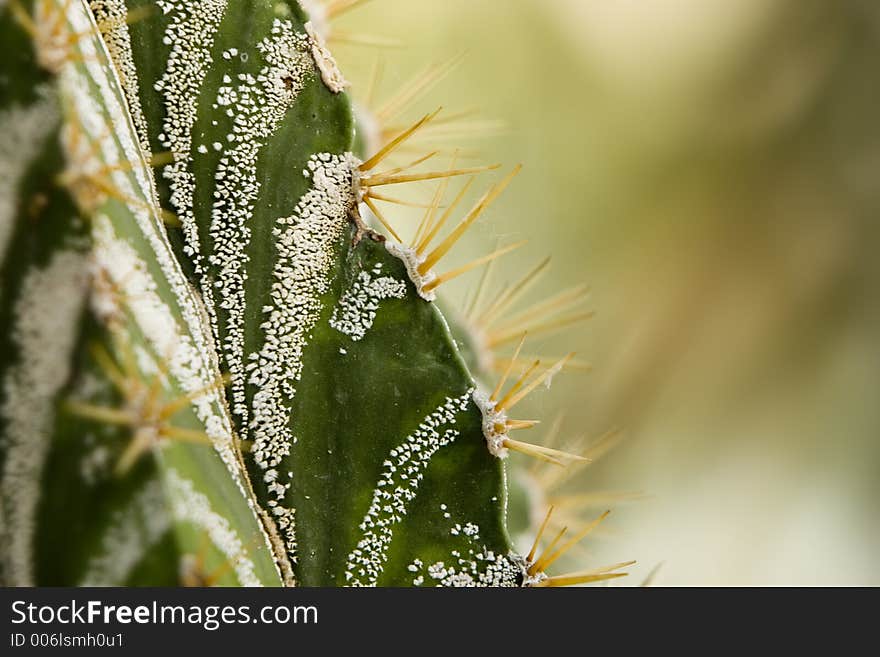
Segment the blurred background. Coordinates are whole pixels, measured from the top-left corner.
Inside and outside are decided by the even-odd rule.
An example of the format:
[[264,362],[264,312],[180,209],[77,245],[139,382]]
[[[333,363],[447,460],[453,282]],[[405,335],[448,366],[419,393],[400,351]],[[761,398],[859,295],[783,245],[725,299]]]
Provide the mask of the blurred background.
[[[529,402],[531,413],[549,420],[566,408],[563,433],[593,436],[621,426],[626,440],[579,476],[578,486],[587,491],[641,491],[643,499],[618,505],[602,536],[587,546],[594,565],[637,558],[629,583],[639,583],[661,561],[656,583],[670,585],[880,585],[880,257],[880,4],[870,0],[607,0],[375,0],[340,18],[340,32],[398,39],[404,46],[384,50],[341,42],[332,44],[357,91],[368,87],[378,60],[384,72],[372,95],[387,98],[424,66],[467,56],[410,114],[411,119],[442,104],[450,112],[478,108],[482,119],[458,145],[478,152],[482,160],[525,164],[524,172],[456,255],[462,263],[505,242],[528,237],[530,245],[498,264],[498,280],[514,279],[549,254],[553,270],[534,289],[535,300],[582,281],[591,284],[594,320],[533,344],[551,355],[574,350],[594,366],[590,374],[567,374]],[[479,276],[471,275],[445,289],[452,304],[460,303]]]

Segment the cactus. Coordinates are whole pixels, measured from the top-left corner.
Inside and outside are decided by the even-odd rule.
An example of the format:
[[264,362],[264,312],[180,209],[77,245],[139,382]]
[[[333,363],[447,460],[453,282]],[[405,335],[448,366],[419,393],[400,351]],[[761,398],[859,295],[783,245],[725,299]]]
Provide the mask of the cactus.
[[[3,267],[0,319],[4,325],[2,481],[3,580],[15,584],[197,584],[343,586],[545,586],[612,580],[627,563],[555,577],[545,571],[600,523],[603,513],[569,541],[561,531],[544,551],[537,550],[553,512],[543,521],[528,555],[516,553],[507,525],[507,454],[515,450],[559,467],[586,461],[579,455],[514,439],[511,433],[537,423],[510,417],[516,404],[574,361],[567,355],[547,368],[529,358],[519,376],[526,333],[558,329],[584,316],[564,314],[583,300],[580,288],[501,321],[544,265],[486,306],[475,299],[470,315],[456,318],[440,309],[439,286],[519,247],[511,244],[460,268],[443,271],[443,258],[507,187],[519,168],[505,175],[465,211],[463,200],[479,174],[497,167],[424,168],[431,155],[400,165],[401,146],[427,134],[436,112],[408,127],[373,130],[378,118],[352,109],[345,79],[327,47],[329,19],[359,2],[136,0],[10,0],[1,14],[4,43],[21,42],[22,61],[5,62],[0,166],[19,168],[4,177],[0,229],[12,236]],[[415,181],[430,181],[436,191],[412,240],[402,240],[379,204],[396,200],[383,190]],[[495,358],[492,348],[517,344],[512,359]],[[71,537],[57,521],[62,514],[76,524]]]

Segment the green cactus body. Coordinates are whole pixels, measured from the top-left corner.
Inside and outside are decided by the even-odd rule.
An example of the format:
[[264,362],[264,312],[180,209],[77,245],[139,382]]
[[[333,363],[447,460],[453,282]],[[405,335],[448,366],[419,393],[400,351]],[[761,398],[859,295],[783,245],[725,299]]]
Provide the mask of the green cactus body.
[[[447,563],[449,573],[492,578],[496,570],[515,583],[517,568],[505,561],[509,548],[503,524],[504,495],[502,466],[485,450],[481,417],[471,398],[474,384],[455,349],[440,313],[419,296],[404,267],[372,233],[364,234],[356,219],[358,161],[351,153],[354,131],[348,99],[334,83],[333,66],[296,5],[282,18],[270,2],[238,3],[168,3],[164,31],[168,54],[153,49],[148,38],[132,38],[134,62],[165,56],[168,66],[146,66],[154,75],[140,81],[142,107],[164,108],[162,121],[147,121],[150,143],[185,154],[166,173],[172,206],[182,219],[185,242],[211,316],[225,367],[232,375],[231,402],[240,435],[253,442],[248,459],[260,504],[273,515],[299,582],[310,585],[367,584],[409,584],[431,578],[417,564]],[[180,112],[180,99],[188,85],[198,89],[198,104]],[[191,63],[191,68],[169,66],[176,61]],[[434,500],[422,509],[418,499]],[[451,551],[463,554],[460,565]]]
[[[171,495],[171,505],[181,517],[180,543],[187,552],[196,553],[200,534],[207,534],[213,545],[234,563],[233,571],[239,585],[278,584],[278,575],[240,457],[223,395],[213,340],[205,325],[203,307],[184,275],[168,241],[157,202],[152,175],[128,111],[119,80],[88,8],[75,2],[64,14],[70,33],[90,35],[76,39],[74,51],[57,74],[67,122],[68,160],[83,173],[79,201],[91,214],[94,260],[115,293],[103,298],[121,341],[137,356],[137,371],[145,382],[159,377],[161,393],[171,405],[187,399],[173,419],[175,429],[204,434],[213,447],[175,439],[175,430],[167,438],[148,416],[133,428],[160,446],[159,463]],[[184,498],[183,505],[175,505],[175,498]]]
[[[472,368],[480,360],[466,334],[456,340],[435,300],[437,285],[451,276],[434,273],[438,260],[504,189],[510,176],[486,193],[445,239],[436,238],[455,206],[425,227],[420,244],[404,245],[370,230],[361,213],[387,223],[370,200],[375,185],[480,172],[480,168],[402,177],[399,168],[377,174],[376,167],[409,133],[403,134],[377,153],[362,153],[374,139],[358,133],[342,75],[324,43],[325,16],[309,16],[297,2],[204,0],[36,0],[31,13],[38,60],[49,70],[32,76],[57,89],[63,121],[64,182],[88,222],[89,252],[93,316],[83,311],[84,291],[63,359],[77,373],[69,387],[70,407],[92,425],[103,419],[115,425],[94,438],[116,464],[115,478],[74,486],[73,453],[88,451],[74,435],[73,420],[62,415],[43,432],[56,449],[45,462],[52,479],[82,492],[71,505],[90,535],[67,564],[55,564],[46,579],[96,583],[168,583],[178,572],[189,583],[332,586],[518,586],[548,579],[534,562],[513,552],[506,525],[507,486],[504,460],[509,446],[507,407],[554,374],[553,368],[529,382],[522,378],[500,401],[477,383]],[[41,563],[51,559],[44,546],[58,540],[58,529],[48,526],[22,539],[22,560],[35,549]],[[115,548],[139,541],[147,547],[114,572],[106,566]],[[65,501],[51,491],[42,504],[47,513],[60,513]],[[91,360],[82,353],[86,343],[102,342],[109,353]],[[52,407],[64,382],[43,400]],[[28,290],[19,280],[3,288]]]

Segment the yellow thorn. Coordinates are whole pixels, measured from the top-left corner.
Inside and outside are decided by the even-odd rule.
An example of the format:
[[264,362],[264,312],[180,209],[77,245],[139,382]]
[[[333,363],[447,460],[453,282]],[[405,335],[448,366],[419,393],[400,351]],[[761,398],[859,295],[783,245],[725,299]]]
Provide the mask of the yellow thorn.
[[439,208],[449,180],[448,178],[442,181],[440,185],[438,185],[431,203],[418,226],[416,233],[411,243],[411,247],[416,247],[425,231],[430,228],[437,210]]
[[[124,204],[129,204],[138,207],[144,208],[151,211],[157,210],[159,214],[159,218],[167,225],[174,227],[178,227],[182,224],[176,214],[159,207],[155,208],[152,204],[142,200],[124,195],[113,184],[94,175],[87,175],[86,178],[99,189],[108,196]],[[62,173],[62,179],[65,177]]]
[[508,395],[505,399],[496,406],[496,410],[510,410],[537,387],[543,383],[550,377],[563,369],[566,362],[572,358],[574,354],[571,353],[546,370],[520,391],[512,396]]
[[578,472],[582,467],[598,460],[603,456],[621,441],[623,435],[620,430],[616,429],[604,434],[585,450],[576,450],[589,460],[575,465],[565,471],[549,471],[541,477],[540,483],[545,490],[549,490],[559,486],[572,476]]
[[605,573],[603,574],[576,574],[564,576],[558,576],[550,577],[535,584],[534,587],[565,587],[610,580],[627,576],[629,573]]
[[171,401],[163,407],[159,417],[163,420],[173,417],[177,413],[186,406],[194,402],[204,396],[221,390],[229,384],[231,380],[231,375],[227,373],[221,376],[219,380]]
[[604,434],[589,447],[584,454],[593,460],[597,460],[603,456],[609,451],[618,445],[623,440],[623,431],[620,429],[612,429]]
[[[451,204],[447,208],[443,215],[438,219],[436,223],[432,224],[416,248],[417,253],[421,255],[433,240],[452,214],[455,209],[469,190],[475,181],[474,176],[467,181]],[[445,179],[441,185],[448,182],[449,179]]]
[[172,151],[165,151],[150,155],[147,159],[149,166],[154,167],[158,167],[165,166],[174,162],[176,157]]
[[535,539],[526,559],[526,563],[532,563],[533,560],[543,534],[552,515],[555,508],[551,505],[548,510],[542,523],[536,535]]
[[240,562],[243,557],[243,553],[239,553],[234,559],[227,559],[211,573],[207,574],[204,579],[205,586],[209,587],[213,587],[223,576],[229,572]]
[[541,422],[537,420],[508,420],[506,423],[506,430],[509,431],[524,430],[533,428]]
[[[28,24],[23,24],[25,28],[35,39],[48,38],[52,40],[59,39],[61,44],[68,50],[83,38],[88,37],[93,33],[88,29],[77,32],[72,31],[67,24],[62,24],[65,14],[72,3],[68,0],[60,7],[52,7],[55,12],[50,21],[44,17],[40,25],[42,29],[38,30],[35,22],[28,16]],[[124,17],[115,17],[96,22],[96,26],[101,34],[105,34],[110,30],[119,26],[139,22],[153,13],[153,7],[144,6],[139,8],[128,11]],[[92,56],[87,59],[78,53],[74,57],[68,51],[65,58],[69,61],[97,61],[98,57]],[[16,0],[9,4],[11,9],[18,19],[23,20],[16,10],[21,9]],[[59,32],[63,29],[67,33],[63,35]]]
[[514,366],[514,364],[524,344],[527,334],[524,332],[519,342],[513,357],[509,365],[504,372],[492,394],[490,400],[495,401],[500,393],[510,374]]
[[529,376],[540,366],[541,362],[540,360],[535,360],[520,376],[504,397],[499,400],[495,407],[496,412],[504,410],[504,406],[515,393],[522,387]]
[[[510,357],[494,356],[492,363],[492,369],[496,372],[500,373],[512,363],[514,367],[522,366],[539,358],[542,362],[559,360],[557,356],[550,357],[545,355],[531,354],[524,354],[514,361]],[[588,373],[592,371],[593,367],[589,362],[579,359],[572,358],[565,365],[562,371],[569,372]]]
[[559,313],[575,306],[585,301],[590,292],[589,286],[581,285],[562,292],[546,300],[533,305],[510,318],[499,331],[503,330],[510,325],[527,323],[537,318],[545,318]]
[[404,183],[441,179],[469,175],[498,169],[500,165],[494,164],[485,166],[443,171],[432,171],[424,173],[392,175],[378,174],[372,176],[366,177],[361,180],[363,186],[372,187],[392,185]]
[[28,32],[31,37],[35,36],[37,32],[36,26],[32,17],[23,7],[18,0],[11,0],[8,4],[10,11],[22,27]]
[[493,330],[494,334],[501,337],[509,336],[511,332],[516,332],[518,327],[527,326],[535,327],[531,330],[537,330],[541,332],[553,331],[577,323],[592,319],[595,315],[595,311],[587,311],[579,312],[563,316],[556,319],[548,319],[559,310],[546,314],[530,313],[531,317],[526,317],[521,320],[515,319],[508,322],[501,327],[498,327]]
[[453,123],[461,119],[473,116],[479,113],[480,109],[475,107],[470,109],[464,110],[454,113],[448,113],[433,123],[433,125],[438,126],[449,125],[447,124]]
[[546,554],[555,548],[555,547],[567,532],[568,528],[564,526],[561,529],[550,543],[542,552],[536,561],[532,562],[527,571],[529,575],[534,576],[537,572],[541,572],[535,567],[541,561]]
[[170,211],[160,208],[159,209],[160,217],[163,223],[168,226],[174,228],[179,228],[182,226],[182,222],[176,214]]
[[446,237],[444,241],[427,256],[425,262],[420,265],[419,272],[423,275],[428,271],[449,251],[465,232],[492,204],[506,188],[522,168],[518,164],[511,173],[487,192],[475,205],[469,213],[450,234]]
[[128,395],[130,392],[129,388],[130,382],[119,369],[106,349],[100,344],[94,343],[90,345],[90,351],[93,358],[103,373],[114,385],[121,394]]
[[[548,579],[576,578],[587,577],[592,577],[609,574],[612,574],[617,577],[627,575],[627,573],[612,573],[615,571],[635,565],[637,563],[634,559],[629,561],[621,562],[614,564],[604,566],[599,568],[580,571],[564,575],[553,577]],[[557,584],[557,586],[564,586],[567,584]]]
[[122,410],[75,401],[70,400],[65,405],[67,410],[73,414],[91,420],[104,423],[119,425],[133,425],[134,421],[130,413]]
[[605,512],[589,524],[580,532],[561,547],[551,554],[542,557],[533,567],[535,572],[543,572],[556,561],[594,530],[610,514],[610,510]]
[[543,274],[549,266],[552,258],[548,256],[514,285],[506,289],[486,311],[482,313],[477,323],[483,326],[488,326],[499,315],[503,313],[523,295]]
[[383,195],[370,190],[365,194],[372,199],[406,207],[419,208],[423,208],[430,207],[423,203],[417,203]]
[[504,447],[512,451],[518,452],[530,457],[561,467],[565,467],[565,463],[547,452],[536,445],[516,440],[507,437],[502,440]]
[[527,243],[525,240],[497,250],[487,255],[472,261],[455,269],[440,275],[425,286],[425,291],[430,291],[451,280],[470,271],[475,268],[501,257]]
[[391,234],[398,243],[403,243],[400,237],[383,215],[379,209],[369,196],[364,196],[363,200],[380,222]]
[[[147,5],[146,5],[127,11],[125,16],[121,18],[117,17],[110,18],[97,22],[97,26],[100,32],[104,34],[111,29],[123,25],[132,25],[153,15],[155,7]],[[88,29],[76,35],[77,39],[89,34]]]
[[[125,160],[111,165],[104,165],[88,176],[93,179],[108,173],[119,171],[130,171],[140,164],[138,162]],[[161,167],[174,162],[174,153],[170,151],[159,152],[145,158],[149,167]]]
[[493,349],[508,343],[524,330],[536,335],[545,335],[557,332],[570,326],[590,320],[595,316],[595,311],[584,311],[548,321],[510,322],[502,329],[497,328],[488,333],[486,342],[488,347]]
[[383,176],[394,175],[415,167],[432,158],[439,154],[439,151],[435,150],[421,157],[404,166],[397,167],[379,175]]
[[358,167],[362,173],[372,169],[380,163],[388,156],[401,144],[409,138],[422,127],[433,119],[443,108],[438,108],[435,112],[426,115],[390,142],[369,159]]
[[146,5],[136,8],[127,11],[125,19],[126,24],[131,25],[151,16],[155,13],[156,7],[147,5]]
[[515,440],[506,436],[502,442],[505,447],[511,450],[516,451],[541,460],[563,467],[569,462],[584,461],[583,457],[555,449]]

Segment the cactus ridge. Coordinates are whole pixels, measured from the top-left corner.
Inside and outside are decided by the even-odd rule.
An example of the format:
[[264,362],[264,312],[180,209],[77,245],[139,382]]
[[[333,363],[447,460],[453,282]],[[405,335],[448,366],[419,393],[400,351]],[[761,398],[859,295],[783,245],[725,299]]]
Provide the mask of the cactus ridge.
[[[465,166],[460,150],[439,167],[437,142],[487,124],[438,110],[407,126],[398,124],[406,109],[462,60],[431,67],[372,112],[352,105],[346,81],[327,44],[352,38],[334,30],[333,19],[362,5],[361,0],[240,0],[12,0],[0,9],[0,31],[14,41],[34,44],[21,62],[11,62],[0,115],[0,246],[6,250],[0,289],[0,321],[6,329],[3,349],[20,353],[3,361],[1,516],[10,546],[3,558],[4,583],[384,586],[557,586],[616,579],[629,562],[558,577],[545,573],[605,518],[605,513],[567,541],[563,529],[544,551],[538,548],[553,513],[546,515],[528,556],[518,555],[507,527],[508,497],[507,455],[513,450],[554,466],[582,466],[590,457],[510,437],[539,423],[508,417],[513,408],[575,362],[572,354],[550,362],[521,353],[527,335],[548,334],[584,320],[585,288],[573,288],[514,314],[516,304],[546,269],[546,261],[485,305],[483,281],[464,315],[443,312],[440,287],[523,246],[509,243],[458,267],[444,267],[445,258],[508,187],[521,168],[506,173],[463,212],[461,206],[478,178],[499,166]],[[51,232],[28,225],[27,188],[48,171],[58,184],[38,208]],[[62,560],[51,549],[60,532],[53,519],[68,504],[84,533]],[[424,210],[411,239],[403,240],[386,206]],[[415,183],[435,186],[430,204],[388,191]],[[519,341],[511,359],[497,351]]]

